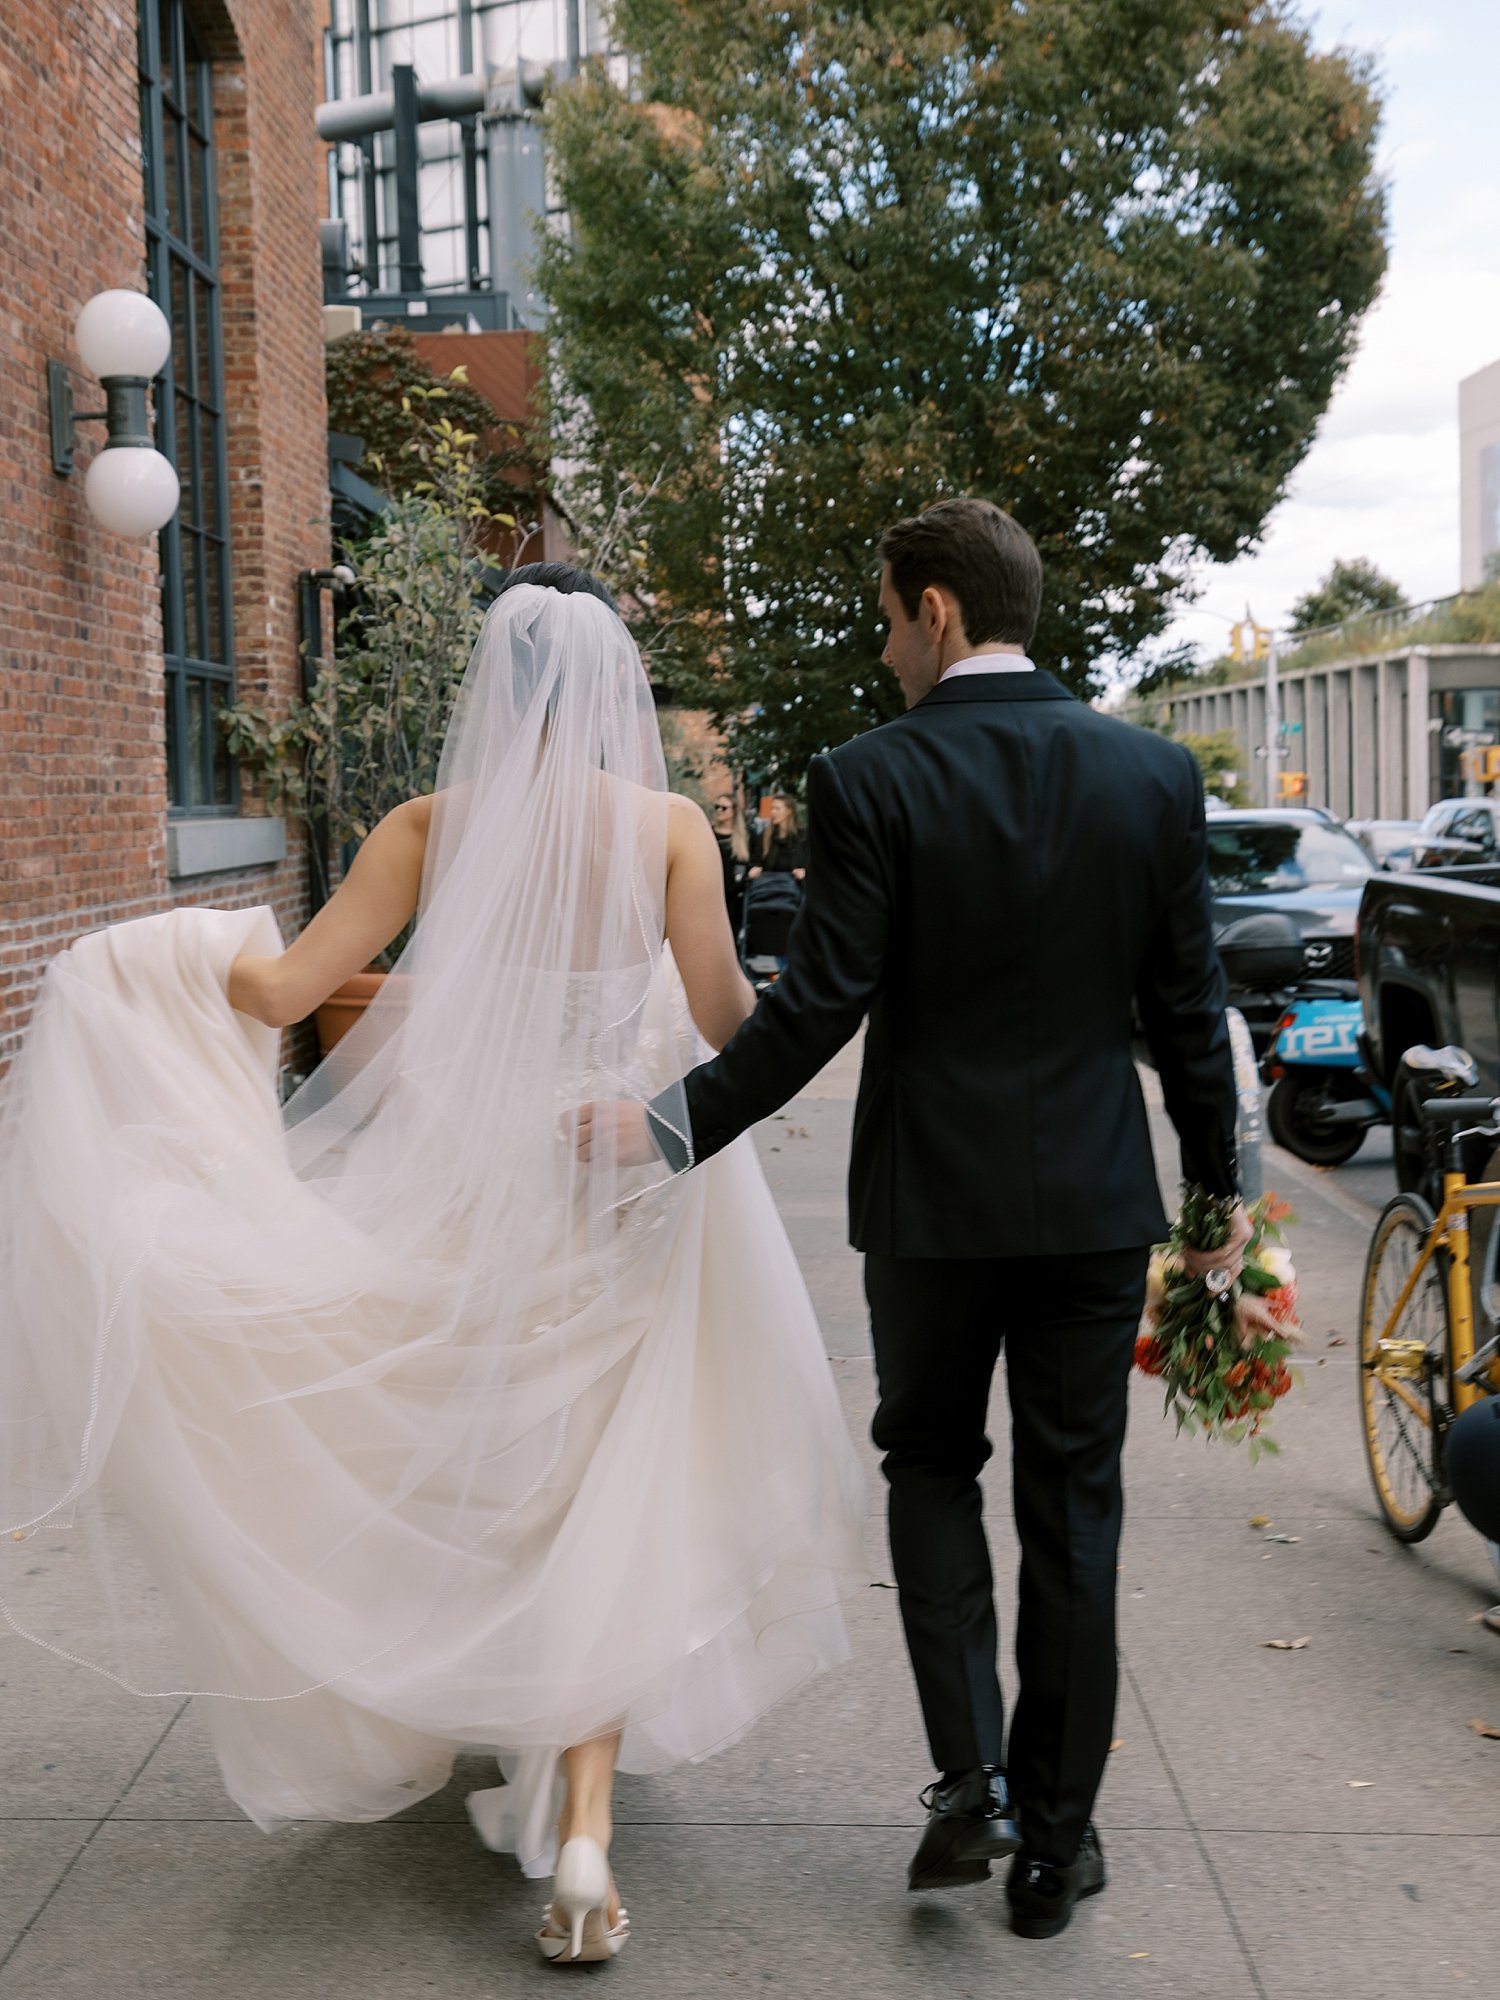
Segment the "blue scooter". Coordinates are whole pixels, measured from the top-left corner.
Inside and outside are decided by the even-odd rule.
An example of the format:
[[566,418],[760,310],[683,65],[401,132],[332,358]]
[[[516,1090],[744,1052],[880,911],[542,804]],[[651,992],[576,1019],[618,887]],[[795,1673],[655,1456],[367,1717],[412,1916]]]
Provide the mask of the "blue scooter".
[[1262,1078],[1272,1086],[1266,1105],[1267,1124],[1276,1143],[1312,1165],[1338,1166],[1353,1158],[1370,1127],[1391,1120],[1392,1095],[1376,1081],[1366,1062],[1362,1045],[1362,1012],[1356,985],[1345,981],[1306,982],[1291,990],[1262,1063]]

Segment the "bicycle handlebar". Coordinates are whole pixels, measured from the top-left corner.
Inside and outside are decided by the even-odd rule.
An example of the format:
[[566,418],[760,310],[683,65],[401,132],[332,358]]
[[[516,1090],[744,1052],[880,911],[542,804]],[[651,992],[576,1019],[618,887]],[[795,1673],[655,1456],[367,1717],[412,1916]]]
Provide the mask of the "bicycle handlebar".
[[1419,1114],[1423,1121],[1430,1124],[1455,1126],[1467,1122],[1478,1124],[1500,1120],[1500,1099],[1476,1096],[1449,1098],[1433,1098],[1420,1103]]

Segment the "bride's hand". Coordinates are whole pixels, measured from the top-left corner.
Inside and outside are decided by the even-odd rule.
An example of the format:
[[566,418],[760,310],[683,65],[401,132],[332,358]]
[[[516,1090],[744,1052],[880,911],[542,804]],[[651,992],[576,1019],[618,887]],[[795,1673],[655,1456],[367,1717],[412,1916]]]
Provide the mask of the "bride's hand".
[[1304,1335],[1299,1322],[1278,1317],[1262,1298],[1243,1292],[1235,1304],[1235,1330],[1240,1346],[1247,1349],[1261,1339],[1281,1340],[1293,1348],[1303,1343]]
[[652,1138],[644,1105],[632,1100],[605,1100],[581,1106],[574,1115],[573,1130],[576,1157],[581,1161],[590,1162],[596,1154],[621,1168],[652,1164],[660,1161],[662,1157]]

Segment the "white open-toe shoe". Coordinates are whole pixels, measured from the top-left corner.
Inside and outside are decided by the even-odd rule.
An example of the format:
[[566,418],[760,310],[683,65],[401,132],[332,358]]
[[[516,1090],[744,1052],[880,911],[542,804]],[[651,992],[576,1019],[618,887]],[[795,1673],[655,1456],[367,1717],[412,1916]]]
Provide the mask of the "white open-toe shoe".
[[554,1964],[588,1963],[610,1960],[620,1952],[629,1934],[629,1916],[622,1906],[617,1923],[610,1927],[606,1918],[611,1882],[608,1860],[602,1847],[591,1838],[579,1837],[566,1842],[558,1856],[553,1897],[536,1940],[544,1956]]

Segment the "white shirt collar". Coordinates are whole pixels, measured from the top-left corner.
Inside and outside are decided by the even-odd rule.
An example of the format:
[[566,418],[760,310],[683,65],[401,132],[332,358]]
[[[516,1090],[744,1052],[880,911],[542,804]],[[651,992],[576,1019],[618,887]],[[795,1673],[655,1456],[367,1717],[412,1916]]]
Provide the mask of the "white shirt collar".
[[1027,655],[989,654],[966,658],[950,666],[940,678],[938,685],[949,679],[965,675],[1026,672],[1035,671],[1035,664]]

